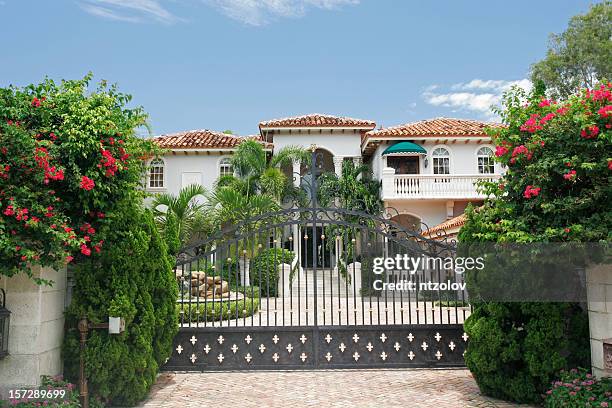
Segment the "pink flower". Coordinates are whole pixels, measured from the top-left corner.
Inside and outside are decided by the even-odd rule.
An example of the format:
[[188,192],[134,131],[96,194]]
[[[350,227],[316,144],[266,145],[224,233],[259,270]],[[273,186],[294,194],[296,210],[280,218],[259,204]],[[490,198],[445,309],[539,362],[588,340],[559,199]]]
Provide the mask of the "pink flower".
[[544,107],[549,106],[551,105],[551,101],[546,99],[542,99],[542,100],[539,104],[538,106],[540,107]]
[[567,180],[574,180],[576,177],[576,171],[574,170],[570,170],[569,172],[563,175],[564,179]]
[[83,255],[90,256],[91,254],[91,249],[89,248],[84,244],[82,244],[80,248],[82,250],[80,251]]
[[598,126],[595,125],[588,127],[585,129],[581,130],[581,136],[582,138],[589,139],[596,138],[599,133],[600,130]]
[[526,131],[530,133],[534,133],[537,131],[542,129],[542,126],[538,125],[539,114],[532,114],[531,116],[520,128],[521,131]]
[[550,113],[546,115],[540,120],[540,122],[542,125],[554,118],[556,116],[555,113]]
[[524,198],[530,199],[533,197],[537,197],[539,194],[541,190],[541,188],[537,187],[537,188],[531,185],[528,185],[525,190],[523,194]]
[[609,402],[603,402],[599,405],[602,407],[607,407],[609,406],[608,403]]
[[71,261],[75,258],[71,256],[67,256],[66,258],[66,262],[68,263],[73,262]]
[[498,157],[500,157],[508,153],[509,150],[505,147],[501,146],[497,146],[496,148],[495,155]]
[[95,185],[94,181],[86,176],[82,176],[80,187],[81,188],[85,190],[89,191],[93,189]]
[[612,105],[608,105],[599,109],[597,112],[601,117],[606,118],[610,116],[612,116]]

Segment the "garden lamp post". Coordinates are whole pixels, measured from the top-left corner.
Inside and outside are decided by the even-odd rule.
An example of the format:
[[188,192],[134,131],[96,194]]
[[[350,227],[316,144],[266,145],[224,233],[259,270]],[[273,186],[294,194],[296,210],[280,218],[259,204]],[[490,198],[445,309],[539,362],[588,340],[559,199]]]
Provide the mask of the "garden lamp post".
[[6,292],[2,289],[0,289],[0,360],[8,355],[9,328],[10,316],[10,311],[6,309]]

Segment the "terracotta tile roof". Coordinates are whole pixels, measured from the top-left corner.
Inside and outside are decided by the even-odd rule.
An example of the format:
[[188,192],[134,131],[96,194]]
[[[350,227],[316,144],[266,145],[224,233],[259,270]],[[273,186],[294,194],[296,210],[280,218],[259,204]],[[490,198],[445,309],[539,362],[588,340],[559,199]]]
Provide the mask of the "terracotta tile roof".
[[368,120],[356,119],[348,117],[341,117],[316,113],[306,115],[272,120],[260,122],[259,127],[262,128],[273,128],[278,127],[282,128],[289,127],[322,127],[345,128],[365,128],[374,129],[376,125],[375,122]]
[[271,148],[272,144],[261,141],[260,135],[242,137],[205,129],[203,130],[193,130],[164,135],[153,138],[153,141],[162,148],[171,149],[233,149],[245,139],[253,139],[261,142],[267,148]]
[[445,231],[450,233],[452,229],[453,230],[458,228],[464,225],[466,221],[466,217],[464,213],[459,216],[452,218],[437,225],[427,230],[422,234],[425,236],[435,236],[439,233],[443,234]]
[[467,136],[488,136],[485,132],[486,127],[501,126],[498,124],[472,120],[448,118],[435,118],[371,131],[366,133],[366,138],[375,137],[429,137],[452,136],[466,137]]

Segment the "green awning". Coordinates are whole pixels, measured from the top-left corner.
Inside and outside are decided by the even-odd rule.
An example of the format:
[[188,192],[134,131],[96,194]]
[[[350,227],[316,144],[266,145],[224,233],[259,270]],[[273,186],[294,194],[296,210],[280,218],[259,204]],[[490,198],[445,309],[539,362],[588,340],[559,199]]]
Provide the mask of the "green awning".
[[412,142],[404,141],[395,144],[389,147],[383,151],[382,155],[411,155],[409,154],[425,155],[427,154],[426,150],[422,147]]

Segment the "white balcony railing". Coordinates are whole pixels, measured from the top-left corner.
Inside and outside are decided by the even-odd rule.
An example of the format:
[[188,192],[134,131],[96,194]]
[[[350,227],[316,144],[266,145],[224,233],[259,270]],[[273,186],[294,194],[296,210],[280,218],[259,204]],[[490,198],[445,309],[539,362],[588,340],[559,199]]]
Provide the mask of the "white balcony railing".
[[502,176],[498,175],[408,175],[404,174],[400,175],[391,173],[388,168],[383,171],[382,188],[382,197],[384,200],[395,199],[484,199],[485,195],[481,193],[477,190],[477,182],[482,180],[491,181],[497,180]]

